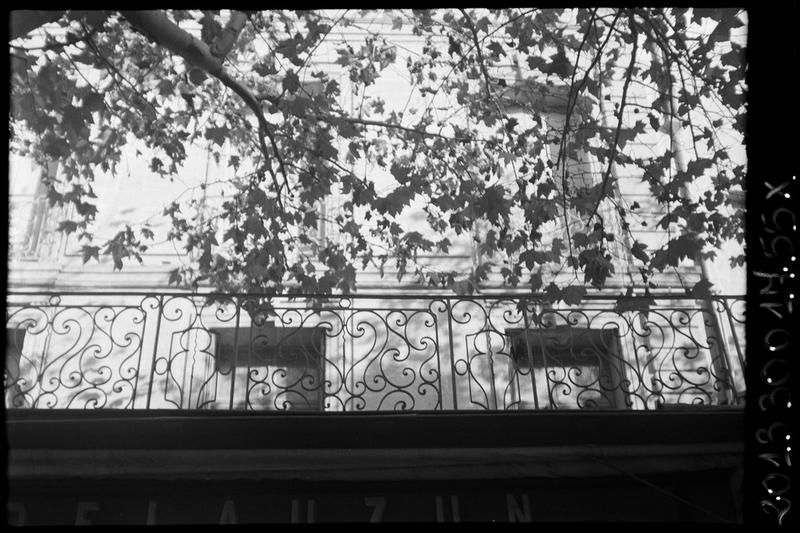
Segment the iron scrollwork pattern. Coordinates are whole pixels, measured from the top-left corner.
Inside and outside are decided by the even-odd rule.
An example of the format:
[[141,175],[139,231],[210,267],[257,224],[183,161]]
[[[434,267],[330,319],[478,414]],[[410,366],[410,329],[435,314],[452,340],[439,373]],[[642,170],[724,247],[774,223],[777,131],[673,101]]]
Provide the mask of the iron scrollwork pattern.
[[655,409],[678,405],[742,405],[744,390],[743,298],[724,297],[700,300],[675,297],[621,307],[616,297],[592,297],[579,306],[551,305],[533,297],[505,296],[283,296],[172,294],[69,294],[58,295],[12,294],[8,296],[5,396],[8,408],[49,408],[298,411],[336,412],[581,409]]
[[9,305],[6,318],[7,337],[5,381],[6,406],[10,408],[106,408],[123,409],[135,407],[141,377],[138,371],[142,362],[142,345],[146,316],[138,306],[103,304],[86,305],[53,296],[38,304]]

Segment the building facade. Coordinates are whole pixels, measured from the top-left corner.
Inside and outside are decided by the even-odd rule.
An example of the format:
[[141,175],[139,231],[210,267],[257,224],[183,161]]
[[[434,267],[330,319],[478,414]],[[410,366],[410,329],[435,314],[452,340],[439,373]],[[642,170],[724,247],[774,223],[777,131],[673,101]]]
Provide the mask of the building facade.
[[[161,212],[176,198],[192,198],[197,209],[212,209],[223,197],[235,173],[197,146],[177,180],[159,179],[133,153],[125,155],[116,176],[98,176],[96,190],[101,202],[96,225],[105,236],[146,220],[157,237],[143,260],[115,272],[107,256],[85,263],[74,239],[55,230],[63,213],[48,206],[39,176],[61,170],[39,168],[11,155],[5,390],[11,489],[8,520],[20,523],[116,523],[433,520],[573,520],[566,498],[582,503],[588,520],[740,520],[741,424],[744,393],[744,273],[689,259],[655,279],[656,292],[625,295],[626,287],[642,285],[626,240],[609,206],[603,214],[619,238],[611,251],[616,270],[605,286],[576,305],[546,302],[540,295],[504,287],[497,268],[477,293],[467,296],[423,286],[387,266],[359,271],[356,294],[272,298],[176,288],[168,283],[171,270],[196,259],[166,238],[168,220]],[[665,236],[655,225],[664,214],[637,173],[614,165],[618,201],[639,204],[644,223],[632,231],[636,239],[657,248]],[[453,235],[450,254],[414,257],[429,268],[467,269],[480,263],[484,231],[478,223],[470,234]],[[401,56],[423,46],[421,38],[386,21],[371,19],[347,26],[353,41],[371,33],[390,36]],[[518,120],[527,120],[526,105],[537,107],[555,130],[566,118],[565,89],[546,84],[535,101],[519,103]],[[603,172],[589,154],[569,163],[574,187],[598,185]],[[384,76],[374,89],[389,102],[407,97],[407,83],[400,72]],[[406,228],[426,231],[421,206],[413,204],[400,217]],[[722,292],[700,300],[686,292],[703,275]],[[512,62],[503,69],[510,84],[538,83]],[[336,73],[335,50],[319,50],[320,68]],[[319,209],[332,214],[346,197],[334,191]],[[375,170],[376,190],[392,190],[394,179]],[[337,239],[336,226],[322,221],[316,237]],[[664,139],[641,140],[630,150],[650,150]],[[566,228],[553,225],[548,238],[560,238]],[[615,491],[613,498],[597,495],[597,486]],[[570,273],[545,272],[560,281]]]

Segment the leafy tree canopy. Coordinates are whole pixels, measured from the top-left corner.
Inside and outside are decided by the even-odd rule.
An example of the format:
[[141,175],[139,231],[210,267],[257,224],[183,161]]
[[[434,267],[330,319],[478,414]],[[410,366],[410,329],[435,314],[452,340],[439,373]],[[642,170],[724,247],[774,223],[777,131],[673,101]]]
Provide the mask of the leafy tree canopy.
[[[92,223],[98,210],[92,182],[99,172],[113,172],[123,152],[134,145],[151,164],[151,170],[167,177],[179,173],[192,143],[203,143],[216,160],[237,169],[230,193],[213,216],[192,214],[177,201],[165,211],[172,223],[171,235],[198,256],[194,265],[174,271],[169,282],[210,285],[221,291],[330,293],[354,291],[357,269],[396,261],[399,276],[415,275],[422,283],[469,293],[496,267],[510,286],[520,286],[578,303],[589,287],[601,288],[613,271],[608,216],[615,217],[646,285],[653,273],[677,266],[681,259],[710,255],[725,239],[743,240],[742,207],[735,200],[743,189],[744,163],[731,157],[731,145],[741,147],[745,113],[743,47],[734,34],[745,25],[741,11],[712,9],[516,9],[360,12],[354,11],[274,11],[14,12],[10,48],[12,70],[10,127],[12,149],[44,164],[57,162],[62,171],[46,183],[50,205],[74,206],[74,218],[61,223],[60,230],[78,235],[86,261],[107,253],[120,269],[124,258],[139,257],[153,235],[148,228],[128,228],[99,247],[92,242]],[[481,230],[482,264],[466,273],[434,271],[414,263],[417,251],[448,251],[449,239],[431,239],[403,227],[402,212],[413,200],[424,206],[427,224],[440,235]],[[662,249],[649,249],[630,232],[637,205],[623,205],[614,194],[614,165],[637,167],[656,201],[667,208],[659,224],[670,236]],[[408,29],[424,43],[421,52],[404,54],[401,45],[359,23],[370,15],[390,20],[392,29]],[[395,66],[410,77],[406,107],[391,107],[373,87]],[[601,169],[596,181],[582,182],[569,175],[569,164],[585,154],[594,155]],[[354,163],[366,161],[389,172],[399,185],[386,194]],[[670,139],[664,149],[645,158],[631,152],[629,142],[655,134]],[[546,124],[548,90],[563,86],[563,122]],[[565,238],[545,240],[542,227],[567,220],[567,213],[581,224],[566,224]],[[347,199],[336,213],[320,213],[319,202],[334,191]],[[314,232],[323,215],[345,237],[330,241]],[[347,89],[322,65],[332,50],[336,66],[350,81]],[[558,286],[542,274],[561,269],[575,273],[568,286]],[[342,91],[351,91],[359,105],[343,107]],[[670,140],[681,134],[688,140],[681,155]],[[687,194],[687,187],[706,181],[702,194]]]

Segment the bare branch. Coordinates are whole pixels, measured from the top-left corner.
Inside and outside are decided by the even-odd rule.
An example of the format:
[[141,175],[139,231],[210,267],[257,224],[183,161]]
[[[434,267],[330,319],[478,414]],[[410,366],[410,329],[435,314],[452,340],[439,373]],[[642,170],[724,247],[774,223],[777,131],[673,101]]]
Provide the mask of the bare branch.
[[463,8],[459,8],[459,11],[464,15],[466,24],[467,24],[472,34],[473,41],[478,57],[480,67],[484,76],[487,92],[487,99],[492,97],[491,83],[488,71],[485,64],[476,27],[467,13]]
[[[591,70],[591,66],[588,70],[583,79],[579,90],[575,91],[575,79],[578,69],[581,53],[591,31],[597,12],[597,8],[593,9],[585,32],[577,52],[575,64],[570,83],[570,91],[568,95],[567,109],[566,113],[565,124],[559,150],[559,161],[555,162],[557,167],[562,157],[566,158],[564,153],[568,136],[570,120],[575,104],[577,101],[579,92],[583,87],[587,80],[588,74]],[[595,57],[595,61],[602,53],[602,46]],[[619,16],[619,11],[616,15]]]
[[[495,142],[491,140],[486,139],[467,137],[452,137],[439,133],[422,130],[406,126],[381,121],[358,118],[354,117],[318,114],[307,115],[294,113],[290,110],[286,111],[299,118],[312,118],[315,120],[331,123],[338,121],[345,121],[352,124],[359,124],[367,126],[373,126],[404,131],[421,135],[427,137],[437,137],[449,141],[453,141],[462,143],[479,142]],[[259,94],[255,96],[257,100],[265,100],[275,105],[279,104],[279,98],[268,94]]]
[[601,202],[606,195],[606,189],[610,176],[616,153],[623,122],[623,114],[626,102],[628,90],[630,83],[638,49],[638,31],[632,15],[629,20],[633,41],[633,47],[631,55],[631,60],[626,74],[626,78],[624,82],[620,105],[617,115],[617,126],[614,141],[611,148],[611,152],[600,190],[600,194],[593,210],[587,221],[587,227],[597,213]]
[[451,137],[437,133],[417,129],[396,124],[392,124],[384,122],[365,119],[345,117],[333,117],[321,115],[314,115],[314,118],[321,121],[333,121],[337,119],[345,121],[354,124],[359,124],[363,125],[381,127],[389,129],[397,129],[424,136],[441,138],[450,141],[468,143],[480,140],[464,137]]
[[[568,102],[568,107],[566,117],[566,127],[568,128],[569,121],[574,108],[577,102],[577,96],[582,91],[588,80],[590,73],[602,56],[602,52],[610,39],[617,20],[622,10],[618,10],[611,24],[609,32],[601,46],[598,48],[597,53],[588,68],[577,89],[572,86],[570,88],[570,97],[574,91],[575,97],[571,101],[571,107],[569,107],[570,102]],[[556,163],[556,167],[559,165],[562,157],[562,151],[560,148],[559,157]]]
[[[686,115],[689,126],[689,136],[692,140],[692,144],[695,155],[699,161],[700,157],[697,147],[697,144],[695,139],[694,132],[695,128],[692,122],[691,114],[690,110],[687,110]],[[680,63],[678,63],[677,66],[678,73],[680,77],[682,89],[683,89],[684,97],[688,97],[689,95],[682,69]]]

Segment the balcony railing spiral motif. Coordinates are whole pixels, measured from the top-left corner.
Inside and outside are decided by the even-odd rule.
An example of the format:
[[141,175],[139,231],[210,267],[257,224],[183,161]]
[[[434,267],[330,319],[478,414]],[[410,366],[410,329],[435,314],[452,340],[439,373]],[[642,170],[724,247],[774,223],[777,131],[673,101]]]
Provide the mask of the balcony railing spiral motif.
[[248,295],[148,294],[51,294],[11,293],[7,295],[5,394],[6,408],[183,409],[344,412],[425,410],[652,409],[677,405],[740,405],[744,396],[744,298],[716,297],[711,299],[590,297],[579,306],[547,305],[531,294],[463,297],[446,295],[263,297]]

